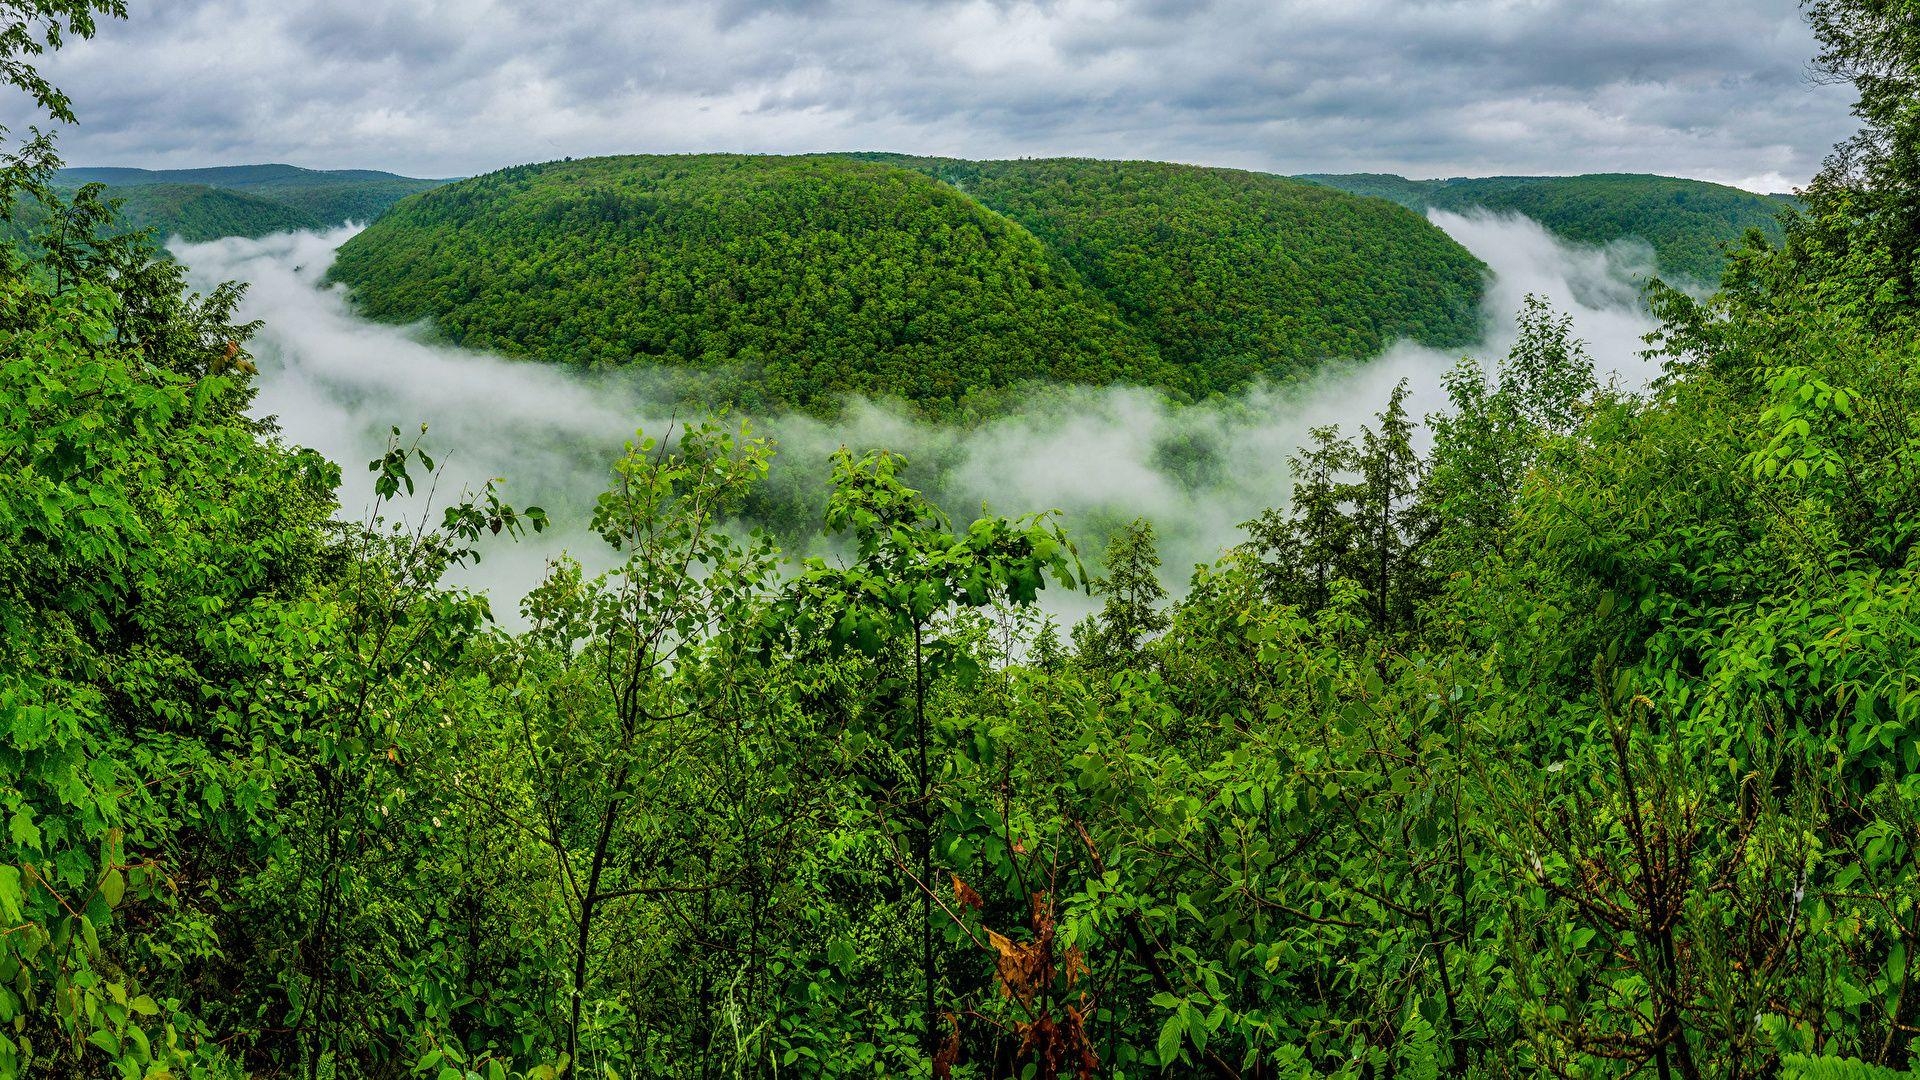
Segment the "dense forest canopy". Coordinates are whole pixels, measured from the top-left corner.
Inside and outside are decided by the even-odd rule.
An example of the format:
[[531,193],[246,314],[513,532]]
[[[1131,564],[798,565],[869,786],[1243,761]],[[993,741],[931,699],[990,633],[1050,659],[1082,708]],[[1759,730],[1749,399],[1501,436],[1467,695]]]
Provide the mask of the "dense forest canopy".
[[1312,184],[1260,173],[1149,162],[1049,159],[986,162],[866,155],[927,171],[1029,229],[1148,335],[1168,360],[1196,373],[1197,384],[1211,390],[1233,390],[1253,379],[1297,372],[1326,357],[1370,357],[1399,338],[1440,347],[1464,346],[1480,336],[1478,297],[1484,266],[1438,229],[1422,228],[1396,207],[1336,195]]
[[[204,242],[225,237],[258,237],[280,232],[322,228],[322,222],[306,212],[280,202],[237,191],[214,188],[203,185],[167,183],[103,189],[100,197],[120,203],[110,230],[117,232],[148,232],[160,243],[175,237],[191,242]],[[17,238],[28,236],[49,218],[45,205],[31,203],[21,206],[12,219],[8,232]]]
[[942,165],[936,183],[902,161],[711,156],[594,159],[515,168],[453,185],[403,205],[342,248],[333,276],[350,284],[368,316],[400,322],[428,318],[457,343],[578,363],[668,365],[731,372],[723,396],[752,405],[831,405],[847,392],[896,395],[932,408],[953,408],[972,390],[1000,390],[1024,381],[1151,384],[1193,397],[1302,373],[1325,359],[1367,357],[1400,336],[1438,345],[1462,345],[1476,337],[1483,266],[1443,232],[1399,208],[1261,174],[1142,163],[1067,161]]
[[[50,208],[28,248],[0,247],[0,912],[0,1076],[166,1078],[898,1077],[1520,1078],[1878,1080],[1910,1075],[1920,1011],[1911,958],[1920,953],[1920,365],[1919,40],[1903,8],[1862,0],[1810,3],[1823,72],[1854,81],[1863,132],[1837,150],[1778,243],[1736,250],[1713,298],[1654,288],[1666,377],[1642,396],[1601,384],[1568,319],[1532,299],[1508,354],[1460,362],[1426,435],[1398,390],[1359,431],[1319,427],[1295,457],[1295,484],[1176,600],[1161,585],[1152,522],[1124,529],[1090,578],[1058,517],[950,519],[908,485],[894,455],[838,453],[822,524],[845,540],[840,557],[787,565],[767,538],[728,526],[778,450],[733,420],[635,434],[591,516],[606,573],[563,559],[520,604],[528,630],[503,631],[486,599],[442,585],[443,573],[548,522],[492,484],[400,521],[395,498],[431,488],[437,467],[400,431],[374,462],[329,463],[248,414],[256,381],[231,285],[199,297],[143,242],[110,233],[95,189],[62,196],[44,135],[9,141],[0,205]],[[806,208],[891,185],[886,222],[939,212],[960,247],[1030,275],[1052,270],[1037,239],[916,174],[851,162],[791,161]],[[33,60],[123,10],[117,0],[0,0],[0,80],[64,122],[73,110]],[[698,214],[632,189],[547,201],[557,215],[758,215],[779,209],[715,165]],[[1118,320],[1064,270],[1023,281],[1089,318]],[[1039,613],[1043,590],[1091,588],[1099,609],[1069,629]],[[368,514],[347,521],[334,500],[345,475],[372,482]],[[492,197],[485,182],[406,203]],[[543,169],[487,181],[538,187]]]
[[1757,194],[1719,184],[1663,176],[1628,174],[1499,177],[1414,180],[1391,174],[1309,174],[1299,178],[1352,193],[1380,197],[1420,211],[1435,208],[1454,211],[1481,209],[1527,216],[1564,238],[1585,244],[1605,244],[1633,237],[1652,246],[1661,274],[1690,285],[1716,282],[1726,262],[1728,248],[1740,244],[1749,230],[1759,230],[1770,242],[1779,243],[1784,235],[1779,215],[1795,203],[1789,196]]

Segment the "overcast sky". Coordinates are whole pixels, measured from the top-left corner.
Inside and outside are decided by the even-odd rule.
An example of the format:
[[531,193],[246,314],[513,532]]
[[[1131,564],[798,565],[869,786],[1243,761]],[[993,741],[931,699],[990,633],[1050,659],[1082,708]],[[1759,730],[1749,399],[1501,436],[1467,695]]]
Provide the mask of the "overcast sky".
[[[975,157],[1078,155],[1176,160],[1284,172],[1392,171],[1419,177],[1507,173],[1662,172],[1780,191],[1806,181],[1830,145],[1852,129],[1847,88],[1814,86],[1806,76],[1814,45],[1791,0],[847,0],[131,0],[132,15],[45,65],[74,99],[82,124],[61,137],[70,163],[172,167],[276,161],[315,167],[373,167],[426,176],[466,175],[525,161],[621,152],[883,150]],[[20,99],[7,98],[0,122],[27,122]]]

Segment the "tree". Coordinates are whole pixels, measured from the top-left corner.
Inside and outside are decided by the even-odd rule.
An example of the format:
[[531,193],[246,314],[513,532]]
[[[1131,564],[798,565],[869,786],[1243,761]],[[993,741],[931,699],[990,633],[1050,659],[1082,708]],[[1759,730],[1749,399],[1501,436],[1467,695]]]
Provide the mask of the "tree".
[[1129,665],[1149,639],[1166,629],[1170,619],[1161,608],[1168,595],[1157,574],[1161,561],[1155,547],[1152,523],[1139,517],[1111,538],[1106,555],[1107,576],[1090,582],[1090,590],[1105,597],[1102,609],[1074,629],[1075,644],[1081,661],[1097,672],[1108,672]]
[[1404,380],[1395,387],[1384,410],[1376,415],[1377,427],[1364,430],[1356,464],[1362,478],[1354,490],[1355,543],[1350,555],[1351,576],[1368,590],[1375,631],[1390,636],[1408,626],[1417,598],[1412,570],[1412,496],[1418,487],[1422,465],[1412,446],[1413,425],[1406,411],[1408,385]]
[[1528,295],[1518,316],[1518,337],[1492,378],[1476,360],[1463,360],[1443,377],[1451,408],[1425,418],[1434,440],[1418,493],[1419,530],[1432,538],[1423,551],[1428,571],[1438,578],[1504,550],[1506,532],[1523,476],[1548,438],[1569,434],[1578,424],[1580,404],[1597,390],[1592,363],[1583,342],[1573,336],[1570,316],[1556,315],[1543,299]]
[[704,652],[704,645],[749,626],[773,567],[773,548],[763,540],[742,546],[723,530],[722,522],[766,471],[772,449],[744,428],[736,438],[709,424],[683,430],[666,441],[640,436],[614,466],[616,485],[599,499],[593,529],[626,559],[594,581],[583,580],[577,565],[562,564],[526,602],[530,624],[527,683],[519,712],[521,765],[537,816],[536,838],[547,847],[563,887],[572,935],[566,1061],[577,1062],[599,919],[628,898],[717,887],[718,882],[663,880],[657,870],[672,865],[677,852],[660,850],[660,833],[671,831],[672,792],[683,771],[679,758],[704,746],[695,732],[719,703],[699,692],[702,665],[739,663],[742,651]]
[[1310,614],[1327,605],[1333,580],[1344,572],[1356,538],[1348,510],[1359,488],[1348,478],[1359,462],[1352,440],[1340,437],[1338,426],[1328,425],[1309,429],[1313,444],[1289,459],[1295,480],[1287,511],[1270,510],[1247,525],[1250,546],[1258,557],[1267,593],[1280,602],[1294,604]]
[[882,700],[897,693],[898,704],[887,718],[886,742],[908,755],[911,788],[904,801],[885,791],[881,802],[904,809],[914,823],[909,832],[914,866],[901,859],[901,870],[919,897],[922,997],[919,1020],[927,1053],[933,1053],[938,1035],[933,915],[934,729],[927,711],[931,681],[949,676],[969,681],[977,676],[977,662],[941,634],[943,620],[955,611],[998,604],[1034,605],[1049,575],[1070,588],[1084,579],[1073,548],[1050,514],[1013,519],[983,516],[959,533],[941,511],[899,478],[905,460],[883,451],[857,457],[843,448],[834,457],[834,487],[825,519],[833,532],[852,535],[856,551],[852,563],[836,567],[815,558],[774,608],[770,625],[777,633],[804,640],[820,634],[835,645],[875,660],[890,648],[899,650],[906,674],[900,685],[883,687]]

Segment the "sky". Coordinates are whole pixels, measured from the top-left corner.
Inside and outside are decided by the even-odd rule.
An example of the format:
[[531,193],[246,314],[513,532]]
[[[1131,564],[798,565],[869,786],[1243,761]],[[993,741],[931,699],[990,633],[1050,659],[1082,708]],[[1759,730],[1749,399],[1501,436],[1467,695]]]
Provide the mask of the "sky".
[[[1852,131],[1850,90],[1808,78],[1815,45],[1792,0],[711,0],[131,0],[131,17],[48,60],[45,71],[73,97],[82,124],[60,135],[70,164],[174,167],[271,162],[448,177],[557,157],[623,153],[882,150],[979,158],[1064,155],[1169,160],[1285,173],[1383,171],[1419,177],[1523,173],[1660,172],[1779,192],[1806,182],[1830,146]],[[0,101],[0,122],[16,128],[34,120],[18,95]]]

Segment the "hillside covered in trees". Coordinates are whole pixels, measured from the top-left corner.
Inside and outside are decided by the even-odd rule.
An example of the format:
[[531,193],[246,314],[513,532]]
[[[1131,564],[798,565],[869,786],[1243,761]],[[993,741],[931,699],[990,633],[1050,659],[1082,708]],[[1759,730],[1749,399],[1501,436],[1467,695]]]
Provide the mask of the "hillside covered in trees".
[[[161,243],[176,236],[189,242],[203,242],[226,237],[258,237],[280,232],[322,228],[322,223],[307,213],[285,204],[241,192],[191,184],[155,184],[106,189],[101,196],[121,204],[108,230],[116,232],[149,232]],[[29,203],[15,215],[10,232],[17,237],[28,234],[48,219],[46,207]]]
[[177,236],[194,243],[229,236],[256,237],[282,231],[323,228],[373,220],[401,198],[438,186],[445,181],[413,179],[375,170],[310,170],[288,165],[258,165],[176,170],[89,167],[60,169],[53,176],[52,187],[70,193],[87,184],[106,185],[105,197],[123,202],[118,229],[151,231],[161,241]]
[[1462,212],[1477,208],[1529,217],[1565,239],[1587,244],[1603,244],[1635,237],[1650,244],[1657,258],[1660,274],[1694,285],[1716,282],[1726,262],[1726,249],[1739,244],[1749,230],[1758,230],[1773,244],[1782,241],[1781,213],[1796,204],[1790,197],[1758,194],[1708,182],[1652,175],[1605,174],[1412,180],[1392,174],[1309,174],[1299,178],[1355,194],[1384,198],[1422,212],[1430,208]]
[[998,390],[1025,381],[1152,384],[1192,397],[1301,373],[1327,358],[1366,358],[1400,336],[1451,347],[1476,338],[1483,266],[1442,232],[1400,208],[1285,179],[1227,170],[1077,160],[940,165],[925,176],[915,160],[708,156],[599,159],[520,167],[451,185],[402,206],[342,248],[332,276],[351,285],[362,312],[392,322],[427,318],[458,343],[581,364],[655,364],[731,373],[724,397],[753,404],[830,405],[846,392],[892,393],[931,407],[954,407],[971,389]]
[[1336,197],[1293,180],[1260,173],[1148,162],[1048,159],[987,162],[867,155],[926,171],[1032,231],[1149,336],[1169,361],[1202,372],[1209,389],[1231,389],[1259,376],[1295,370],[1315,357],[1368,357],[1400,337],[1442,347],[1465,345],[1479,336],[1477,285],[1485,269],[1440,230],[1410,227],[1404,214],[1375,202]]
[[[231,286],[197,297],[146,245],[91,229],[104,207],[54,190],[48,140],[9,141],[0,207],[31,197],[52,210],[30,249],[0,248],[0,961],[0,1077],[493,1079],[762,1077],[1489,1078],[1888,1080],[1911,1076],[1920,1011],[1911,958],[1920,953],[1920,366],[1920,86],[1900,75],[1920,62],[1905,11],[1865,0],[1810,4],[1823,72],[1855,81],[1863,129],[1811,185],[1782,242],[1739,249],[1711,299],[1655,288],[1666,377],[1641,396],[1601,384],[1566,318],[1530,300],[1511,352],[1460,362],[1423,439],[1401,390],[1361,430],[1316,429],[1295,457],[1295,484],[1176,600],[1160,586],[1152,522],[1134,522],[1090,576],[1058,517],[948,519],[887,452],[835,454],[822,526],[845,540],[840,557],[785,564],[766,536],[727,528],[778,450],[730,419],[636,434],[590,515],[604,573],[559,559],[507,631],[486,599],[444,584],[446,573],[550,523],[491,484],[402,519],[397,497],[431,489],[437,466],[399,433],[373,462],[328,462],[248,413],[257,384]],[[73,110],[21,46],[89,36],[108,0],[31,0],[0,47],[0,79],[67,124]],[[956,195],[904,170],[794,161],[809,208],[895,184],[891,214],[946,213]],[[964,202],[952,241],[1032,276],[1037,242]],[[645,212],[644,188],[547,205],[593,220]],[[1096,611],[1061,628],[1037,604],[1048,590],[1092,590]],[[1096,295],[1028,275],[1077,315]]]

